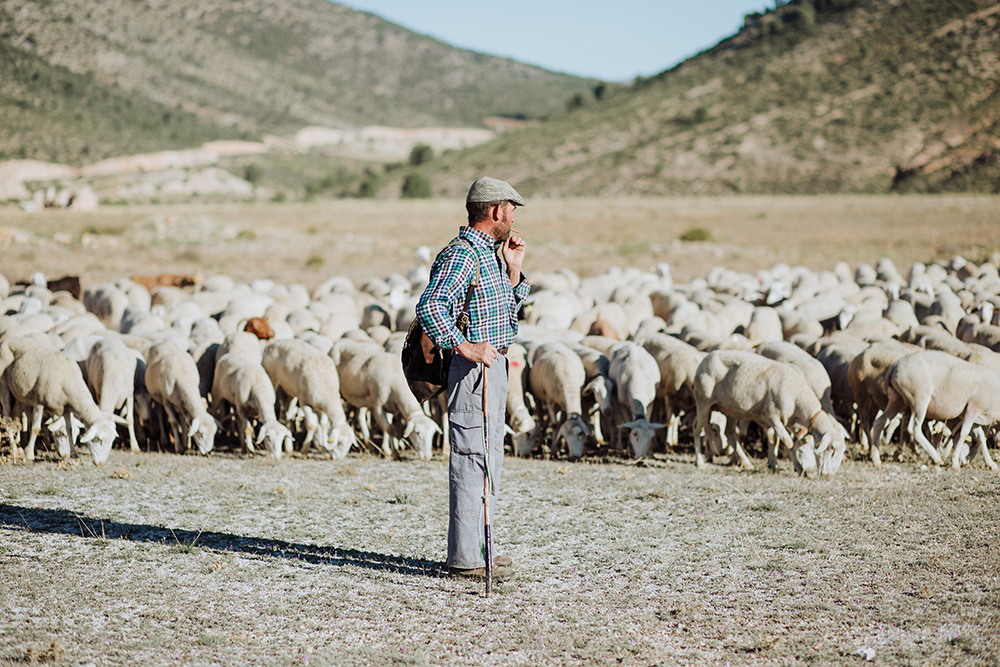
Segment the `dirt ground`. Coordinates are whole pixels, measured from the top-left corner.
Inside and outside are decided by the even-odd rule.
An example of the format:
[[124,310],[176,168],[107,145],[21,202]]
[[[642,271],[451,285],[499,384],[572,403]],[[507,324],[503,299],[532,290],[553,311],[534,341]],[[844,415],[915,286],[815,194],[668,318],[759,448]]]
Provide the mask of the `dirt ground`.
[[[568,267],[584,275],[599,273],[612,266],[650,268],[661,262],[669,263],[675,278],[685,282],[704,275],[715,265],[752,272],[782,262],[820,270],[832,268],[837,261],[873,263],[883,255],[892,258],[901,269],[915,262],[960,255],[979,261],[1000,247],[1000,196],[903,197],[832,196],[828,197],[770,197],[532,200],[516,213],[515,226],[528,243],[525,273]],[[14,282],[41,270],[51,276],[80,275],[86,285],[137,273],[229,274],[239,279],[268,278],[313,286],[333,275],[348,275],[356,281],[409,269],[415,263],[413,252],[424,243],[436,251],[450,240],[464,221],[464,204],[453,200],[403,201],[337,200],[304,204],[148,206],[108,206],[90,214],[52,209],[29,214],[12,207],[0,208],[0,271]],[[680,242],[679,237],[696,228],[706,229],[715,242]]]
[[[685,447],[638,466],[618,459],[579,462],[507,459],[495,524],[503,550],[513,556],[518,575],[485,600],[480,586],[445,578],[447,465],[444,459],[391,461],[356,452],[343,461],[287,458],[276,464],[223,451],[208,457],[115,451],[101,468],[84,459],[0,467],[0,664],[113,665],[863,665],[1000,665],[1000,477],[977,462],[964,470],[926,468],[912,455],[879,468],[849,460],[831,480],[796,478],[786,461],[778,474],[714,465],[699,471]],[[955,254],[981,258],[1000,248],[1000,197],[831,197],[529,202],[514,224],[530,242],[526,273],[568,266],[586,275],[614,265],[646,268],[666,260],[680,281],[702,276],[714,265],[751,271],[784,262],[822,268],[892,257],[900,267]],[[221,273],[313,285],[336,273],[360,279],[409,268],[417,245],[443,246],[461,222],[461,202],[337,202],[304,205],[107,208],[95,214],[0,210],[0,271],[13,280],[35,273],[82,275],[85,284],[136,273]],[[695,226],[710,230],[716,243],[679,243],[676,238]]]
[[187,665],[853,665],[1000,665],[1000,515],[1000,475],[981,469],[925,469],[917,463],[891,463],[880,469],[851,460],[831,479],[805,480],[789,472],[743,472],[721,465],[698,471],[689,453],[658,456],[644,465],[506,459],[495,531],[518,568],[515,580],[497,585],[493,599],[484,599],[481,586],[445,578],[447,462],[391,461],[356,453],[344,461],[286,459],[277,464],[222,453],[209,458],[116,451],[102,468],[85,461],[0,467],[0,609],[0,664]]

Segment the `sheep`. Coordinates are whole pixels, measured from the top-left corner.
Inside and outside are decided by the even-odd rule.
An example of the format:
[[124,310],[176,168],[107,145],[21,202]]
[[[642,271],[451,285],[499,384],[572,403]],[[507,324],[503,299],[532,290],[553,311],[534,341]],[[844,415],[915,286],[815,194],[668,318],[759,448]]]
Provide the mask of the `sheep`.
[[848,378],[856,406],[856,415],[858,429],[875,465],[880,465],[880,454],[878,446],[872,438],[872,430],[877,414],[885,410],[888,400],[888,385],[885,370],[901,357],[921,349],[912,345],[892,340],[874,343],[854,358],[849,365]]
[[527,361],[527,352],[523,345],[515,343],[510,345],[506,354],[508,365],[508,390],[506,402],[506,413],[509,426],[513,432],[512,439],[514,454],[521,456],[529,456],[532,448],[531,434],[536,427],[536,422],[525,402],[524,384]]
[[[345,340],[336,342],[330,353],[340,379],[340,393],[347,402],[356,408],[369,410],[383,432],[383,453],[398,455],[398,451],[389,449],[389,438],[394,436],[406,439],[411,443],[421,459],[426,461],[431,459],[434,435],[441,432],[440,427],[422,411],[420,404],[410,390],[403,373],[399,357],[384,351],[381,347],[368,343]],[[406,423],[405,429],[399,427],[401,421]]]
[[660,373],[660,381],[657,387],[657,397],[662,399],[665,410],[667,429],[666,443],[674,447],[678,446],[679,426],[679,417],[676,413],[675,406],[680,404],[686,410],[694,408],[694,399],[692,382],[698,366],[706,354],[677,338],[664,334],[657,334],[635,339],[656,360]]
[[103,413],[93,399],[85,382],[79,365],[45,345],[35,341],[20,339],[0,342],[0,395],[5,416],[12,416],[11,399],[18,405],[32,410],[32,419],[28,442],[24,453],[26,462],[34,461],[35,442],[40,431],[44,411],[65,416],[68,433],[72,434],[71,414],[77,414],[89,430],[79,439],[82,444],[89,443],[92,461],[99,466],[106,461],[117,434],[116,421]]
[[582,362],[577,354],[565,344],[555,341],[536,346],[530,355],[528,382],[531,392],[537,400],[540,410],[545,410],[552,426],[559,422],[559,413],[565,415],[553,438],[552,449],[556,449],[560,441],[565,440],[570,459],[575,460],[583,457],[586,439],[591,434],[581,417],[581,391],[586,379],[586,373]]
[[[771,360],[756,354],[743,351],[717,351],[707,355],[699,365],[693,382],[696,402],[695,446],[696,466],[705,467],[705,460],[702,451],[703,434],[707,431],[712,410],[716,409],[726,415],[727,419],[754,421],[766,429],[772,429],[779,440],[791,452],[796,471],[811,475],[818,469],[822,475],[831,475],[839,468],[845,448],[842,431],[832,416],[824,411],[819,400],[799,369],[793,365]],[[820,443],[816,450],[808,443],[796,444],[787,428],[799,424]],[[745,469],[752,469],[753,465],[738,441],[733,441],[734,451]],[[776,470],[775,445],[770,442],[768,450],[769,468]],[[818,453],[820,458],[818,467],[816,457]]]
[[263,366],[279,396],[283,393],[288,399],[297,398],[299,406],[308,407],[318,417],[319,425],[312,438],[305,441],[302,448],[305,453],[313,442],[320,445],[334,457],[340,459],[344,458],[356,441],[353,430],[349,426],[341,399],[339,378],[334,361],[306,342],[298,339],[278,339],[270,342],[264,347]]
[[[996,470],[997,466],[990,456],[982,426],[992,428],[1000,419],[1000,374],[989,368],[962,360],[940,351],[924,350],[905,356],[893,363],[886,371],[889,387],[887,408],[874,425],[873,447],[883,443],[882,432],[885,424],[905,409],[912,410],[908,428],[912,436],[937,465],[943,465],[943,458],[953,449],[952,468],[959,468],[966,452],[964,441],[970,432],[974,433],[984,459],[990,468]],[[922,433],[922,426],[925,418],[943,421],[960,420],[960,428],[954,431],[953,440],[942,455]]]
[[831,378],[822,363],[794,344],[782,341],[773,341],[759,345],[755,351],[762,356],[777,361],[794,364],[802,372],[810,386],[820,400],[824,410],[833,415],[835,414],[832,403],[831,394]]
[[[228,353],[219,357],[216,362],[212,391],[211,411],[217,415],[224,401],[231,404],[236,414],[237,431],[246,451],[254,453],[254,446],[263,443],[269,459],[280,460],[283,444],[289,453],[292,449],[292,435],[288,428],[277,420],[275,413],[276,395],[270,378],[258,360],[238,353]],[[258,438],[254,441],[251,419],[256,419],[260,424]]]
[[139,449],[134,424],[135,379],[140,356],[136,351],[129,348],[120,339],[111,336],[99,338],[91,347],[84,365],[86,381],[97,401],[99,407],[105,415],[110,416],[124,407],[124,418],[129,438],[130,451],[138,453]]
[[[656,429],[665,428],[666,424],[653,423],[649,421],[660,378],[659,366],[653,356],[641,346],[633,342],[622,342],[610,348],[609,376],[616,386],[616,428],[622,430],[629,429],[629,442],[633,458],[640,459],[645,458]],[[623,449],[619,440],[618,450]]]
[[610,361],[604,354],[592,348],[581,345],[572,345],[571,349],[581,358],[586,375],[586,382],[581,393],[583,411],[585,415],[590,415],[591,419],[587,422],[592,429],[596,440],[600,443],[607,444],[613,439],[614,408],[613,399],[616,389],[609,375]]
[[195,360],[181,347],[170,340],[150,346],[146,355],[147,362],[145,382],[150,398],[161,406],[165,412],[173,435],[175,452],[182,453],[189,449],[192,438],[202,456],[212,452],[218,427],[216,420],[208,413],[199,390],[199,375]]

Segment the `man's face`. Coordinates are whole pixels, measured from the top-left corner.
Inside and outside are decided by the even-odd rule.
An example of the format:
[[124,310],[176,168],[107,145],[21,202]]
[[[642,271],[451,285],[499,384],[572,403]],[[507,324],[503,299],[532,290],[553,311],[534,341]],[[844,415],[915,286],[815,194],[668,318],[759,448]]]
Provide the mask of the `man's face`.
[[500,218],[496,230],[497,235],[496,240],[503,243],[509,239],[514,217],[515,206],[509,202],[505,202],[499,209],[499,214]]

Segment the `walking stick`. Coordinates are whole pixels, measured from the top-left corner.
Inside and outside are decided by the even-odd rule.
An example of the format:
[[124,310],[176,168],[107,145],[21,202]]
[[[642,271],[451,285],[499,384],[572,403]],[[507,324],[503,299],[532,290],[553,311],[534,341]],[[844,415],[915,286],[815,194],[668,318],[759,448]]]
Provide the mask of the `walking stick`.
[[488,413],[488,396],[487,367],[484,363],[482,368],[483,388],[483,430],[484,452],[484,490],[483,494],[484,516],[484,529],[485,547],[484,551],[485,565],[485,598],[492,598],[492,558],[491,527],[489,501],[490,491],[489,454]]

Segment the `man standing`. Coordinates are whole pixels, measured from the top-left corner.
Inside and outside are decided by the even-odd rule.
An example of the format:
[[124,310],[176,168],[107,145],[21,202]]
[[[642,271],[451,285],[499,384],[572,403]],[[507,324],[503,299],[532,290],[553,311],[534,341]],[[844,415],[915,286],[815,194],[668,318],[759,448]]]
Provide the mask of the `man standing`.
[[[517,314],[531,287],[521,272],[526,243],[511,230],[515,208],[526,204],[521,196],[506,182],[484,176],[472,184],[467,196],[468,226],[460,228],[458,239],[443,250],[433,264],[429,282],[416,307],[416,315],[432,343],[440,349],[453,349],[447,391],[451,449],[449,474],[450,506],[447,567],[453,576],[480,578],[485,576],[484,551],[481,540],[484,476],[487,470],[492,481],[490,507],[496,507],[502,463],[508,366],[505,353],[517,336]],[[478,272],[480,278],[469,305],[470,322],[464,335],[456,325],[471,280]],[[493,558],[492,577],[499,580],[512,575],[511,558],[499,554]],[[488,384],[488,461],[484,455],[483,412],[483,381]]]

